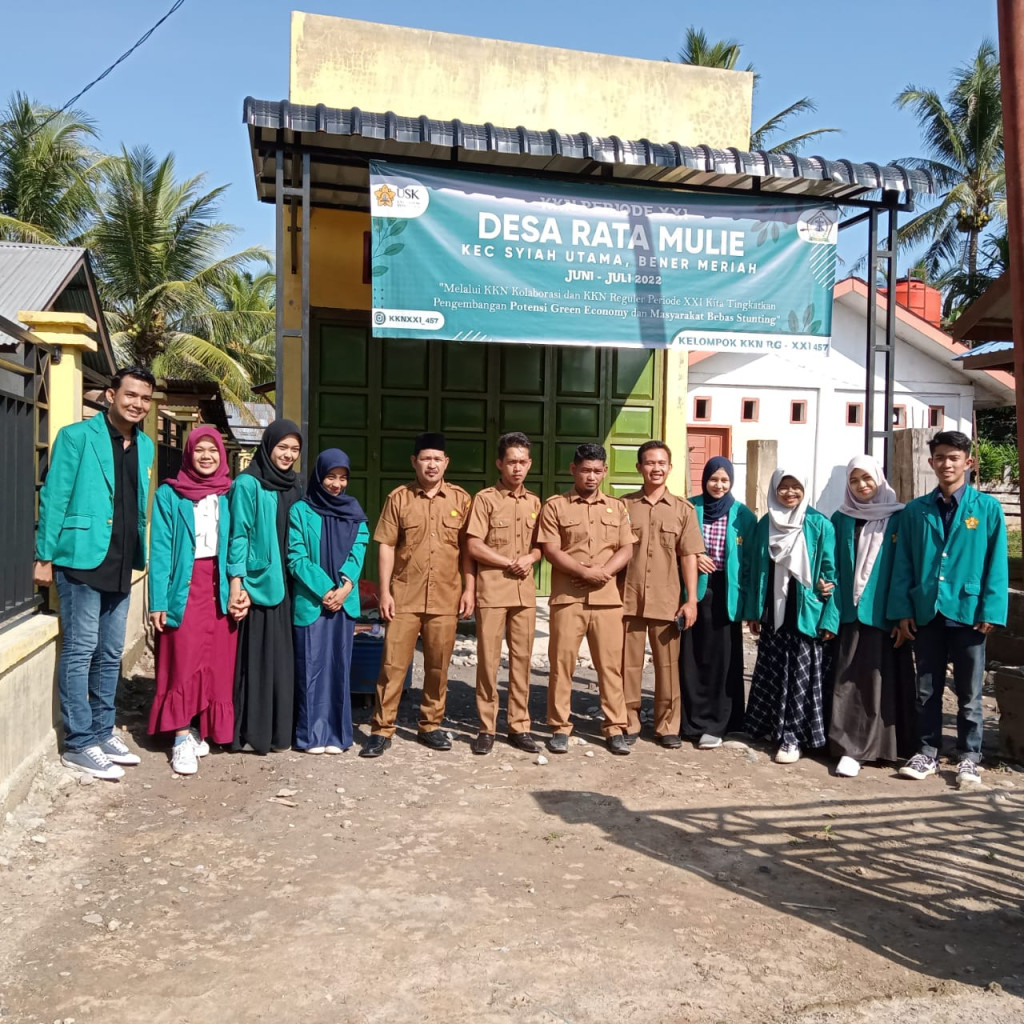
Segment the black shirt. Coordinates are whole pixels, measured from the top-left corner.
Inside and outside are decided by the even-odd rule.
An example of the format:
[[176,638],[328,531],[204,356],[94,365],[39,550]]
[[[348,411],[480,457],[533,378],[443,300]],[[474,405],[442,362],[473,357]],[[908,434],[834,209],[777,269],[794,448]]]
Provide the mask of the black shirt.
[[132,432],[130,442],[125,448],[125,438],[104,413],[112,448],[114,471],[114,485],[111,540],[106,555],[100,565],[92,570],[60,568],[64,575],[73,582],[87,585],[96,590],[123,594],[130,593],[135,550],[139,540],[138,529],[138,452],[135,427]]

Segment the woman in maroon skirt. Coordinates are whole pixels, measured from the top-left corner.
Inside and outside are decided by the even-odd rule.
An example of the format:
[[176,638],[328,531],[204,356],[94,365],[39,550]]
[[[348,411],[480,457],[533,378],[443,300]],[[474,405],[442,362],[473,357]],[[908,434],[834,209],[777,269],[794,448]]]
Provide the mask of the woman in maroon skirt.
[[244,597],[229,608],[229,586],[226,570],[229,526],[228,495],[231,485],[225,450],[219,432],[213,427],[199,427],[188,436],[180,472],[163,483],[156,492],[151,523],[149,583],[150,615],[156,634],[156,693],[149,718],[149,733],[174,732],[171,766],[179,774],[194,774],[198,769],[198,758],[209,752],[207,737],[224,746],[232,742],[234,731],[233,689],[238,621],[247,613]]

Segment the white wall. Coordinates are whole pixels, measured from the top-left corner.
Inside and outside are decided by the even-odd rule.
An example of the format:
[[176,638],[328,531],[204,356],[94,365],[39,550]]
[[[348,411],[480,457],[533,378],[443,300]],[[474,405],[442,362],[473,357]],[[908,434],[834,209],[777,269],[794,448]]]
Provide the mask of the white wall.
[[[864,426],[847,426],[847,403],[865,403],[865,329],[863,317],[839,303],[834,305],[832,350],[827,353],[784,352],[754,356],[726,353],[712,355],[690,367],[688,388],[691,430],[701,426],[693,418],[693,399],[699,396],[712,398],[710,425],[731,426],[737,493],[745,492],[745,461],[747,440],[774,439],[778,442],[779,464],[810,474],[809,487],[812,503],[828,515],[837,508],[844,494],[844,470],[849,459],[864,452]],[[906,406],[907,426],[927,426],[928,406],[943,405],[945,414],[942,428],[972,433],[974,386],[951,362],[935,360],[898,337],[896,351],[894,404]],[[741,403],[744,398],[760,399],[758,422],[741,423]],[[807,401],[807,423],[790,423],[791,401]],[[882,405],[884,381],[878,379],[876,401]]]

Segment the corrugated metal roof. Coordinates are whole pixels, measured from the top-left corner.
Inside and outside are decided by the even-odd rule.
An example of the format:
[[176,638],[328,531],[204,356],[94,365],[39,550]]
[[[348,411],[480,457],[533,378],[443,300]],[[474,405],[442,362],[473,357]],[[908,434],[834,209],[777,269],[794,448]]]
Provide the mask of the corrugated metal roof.
[[20,310],[40,311],[49,309],[63,287],[76,272],[87,251],[83,248],[69,247],[0,241],[0,315],[20,324],[16,317]]
[[985,356],[1009,352],[1013,350],[1014,344],[1012,340],[1005,340],[1003,341],[990,341],[974,346],[968,351],[956,355],[952,357],[954,361],[959,360],[963,360],[973,356]]
[[[687,187],[725,188],[842,200],[880,189],[903,193],[934,193],[934,180],[928,172],[899,165],[883,165],[810,156],[684,146],[676,142],[661,143],[540,130],[501,127],[382,113],[247,98],[244,103],[243,121],[249,125],[258,195],[265,202],[274,199],[274,154],[279,145],[320,151],[325,159],[314,161],[313,201],[331,205],[339,193],[353,193],[366,185],[336,158],[345,154],[358,159],[393,157],[591,177],[622,182],[647,183]],[[360,205],[353,195],[343,205]]]
[[[0,317],[21,328],[26,327],[16,318],[19,311],[48,311],[85,313],[97,323],[97,330],[89,336],[97,343],[97,352],[83,352],[83,367],[91,383],[103,382],[115,371],[115,360],[96,290],[87,248],[0,241]],[[0,334],[0,345],[8,339]]]
[[274,407],[268,403],[244,402],[248,418],[237,404],[225,401],[224,406],[230,431],[237,443],[245,447],[256,446],[260,443],[266,426],[275,419]]

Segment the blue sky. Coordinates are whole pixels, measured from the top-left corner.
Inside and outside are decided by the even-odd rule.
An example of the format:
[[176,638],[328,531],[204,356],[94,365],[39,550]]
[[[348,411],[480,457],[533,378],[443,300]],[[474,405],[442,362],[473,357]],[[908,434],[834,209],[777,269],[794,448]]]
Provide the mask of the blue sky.
[[[911,113],[895,110],[892,98],[909,83],[946,92],[951,69],[971,58],[983,38],[997,39],[996,0],[933,0],[909,9],[885,0],[862,0],[857,5],[791,0],[776,5],[748,0],[720,0],[714,5],[686,0],[634,0],[626,5],[603,0],[519,0],[515,3],[350,2],[299,5],[314,12],[428,29],[659,60],[676,54],[688,25],[702,27],[711,39],[735,39],[761,75],[754,111],[755,124],[805,94],[817,101],[819,111],[800,120],[793,128],[838,127],[844,131],[812,144],[805,152],[877,163],[921,153],[918,131]],[[290,4],[279,0],[188,0],[135,55],[78,102],[98,122],[103,149],[149,144],[159,155],[174,152],[180,177],[205,172],[209,186],[231,183],[221,208],[222,219],[240,227],[235,245],[273,244],[273,208],[256,202],[246,132],[240,120],[244,96],[271,99],[287,98]],[[0,69],[0,102],[16,89],[47,105],[59,106],[107,66],[170,7],[171,0],[101,0],[73,5],[64,0],[33,0],[4,10],[5,54]]]

